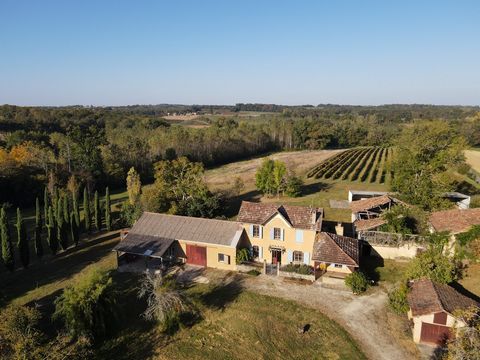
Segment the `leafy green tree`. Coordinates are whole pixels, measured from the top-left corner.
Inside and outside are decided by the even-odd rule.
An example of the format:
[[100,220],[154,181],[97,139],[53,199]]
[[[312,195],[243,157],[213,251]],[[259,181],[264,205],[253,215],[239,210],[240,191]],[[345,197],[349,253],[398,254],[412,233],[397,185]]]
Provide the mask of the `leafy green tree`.
[[285,177],[287,172],[285,164],[283,162],[276,160],[275,162],[274,160],[273,176],[273,180],[277,196],[278,197],[285,184]]
[[405,314],[409,310],[409,306],[407,301],[408,287],[406,282],[402,282],[394,287],[388,294],[388,302],[391,309],[396,313],[400,315]]
[[86,336],[95,340],[102,338],[113,328],[117,310],[116,299],[116,294],[110,274],[103,270],[95,269],[85,276],[81,278],[79,282],[66,288],[61,296],[55,300],[56,309],[54,314],[54,318],[61,319],[72,336]]
[[287,196],[292,197],[297,197],[301,196],[302,192],[303,183],[302,179],[298,177],[293,175],[288,177],[287,180],[285,188],[285,192]]
[[14,257],[13,248],[11,241],[10,233],[8,216],[4,208],[0,208],[0,233],[2,245],[2,258],[4,263],[6,267],[9,271],[13,271],[15,263]]
[[457,311],[454,315],[463,322],[467,326],[459,327],[455,337],[452,338],[448,343],[447,352],[444,358],[446,360],[454,360],[479,359],[480,351],[480,311],[478,307],[471,307],[462,311]]
[[22,264],[24,268],[28,267],[30,259],[29,248],[29,242],[25,226],[21,212],[20,208],[17,208],[16,228],[17,230],[17,246],[19,250],[20,259]]
[[[42,222],[40,206],[39,198],[37,196],[36,201],[36,214],[35,219],[34,240],[35,250],[36,254],[39,259],[42,258],[43,254],[42,235]],[[48,214],[48,209],[47,212]]]
[[348,274],[345,279],[345,285],[351,289],[354,294],[359,294],[365,292],[367,289],[369,284],[365,274],[360,271],[355,271],[355,272]]
[[84,188],[83,197],[83,202],[84,222],[84,228],[85,232],[89,233],[91,229],[91,225],[90,220],[91,220],[90,211],[90,204],[88,195],[87,188]]
[[285,190],[286,180],[286,176],[287,172],[286,167],[284,163],[280,161],[275,161],[267,158],[263,161],[261,166],[257,170],[255,178],[256,180],[256,187],[266,195],[271,196],[275,194],[279,196],[281,191]]
[[418,122],[413,126],[404,128],[402,134],[397,141],[393,164],[394,176],[392,183],[392,190],[399,192],[404,199],[411,204],[418,205],[425,210],[430,210],[444,207],[446,203],[442,196],[445,192],[453,190],[453,178],[448,174],[449,168],[464,160],[463,150],[465,146],[465,142],[463,138],[457,135],[455,131],[449,123],[442,121]]
[[131,205],[135,205],[138,201],[140,197],[141,193],[141,183],[140,176],[137,172],[133,166],[128,172],[126,181],[127,185],[127,190],[129,198],[129,202]]
[[100,203],[99,198],[98,191],[95,191],[94,196],[94,226],[96,231],[100,231],[101,223],[100,207]]
[[167,148],[165,151],[165,160],[169,161],[174,160],[177,158],[177,154],[175,149],[173,148]]
[[75,215],[73,211],[72,212],[70,216],[70,235],[73,242],[75,246],[78,246],[79,240],[79,228],[75,220]]
[[111,231],[111,209],[110,194],[109,189],[110,188],[106,187],[105,200],[105,223],[106,229],[107,231]]
[[58,251],[59,244],[58,243],[57,236],[55,230],[56,229],[54,216],[54,212],[52,206],[49,206],[48,212],[48,216],[47,237],[47,241],[50,249],[53,255],[54,254],[55,255]]

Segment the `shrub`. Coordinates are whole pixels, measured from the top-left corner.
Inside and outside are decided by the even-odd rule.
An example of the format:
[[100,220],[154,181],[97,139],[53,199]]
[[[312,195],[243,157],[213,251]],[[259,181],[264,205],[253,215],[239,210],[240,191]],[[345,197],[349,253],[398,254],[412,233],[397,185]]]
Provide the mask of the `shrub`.
[[359,294],[366,291],[368,287],[369,284],[367,279],[365,275],[361,272],[360,271],[356,271],[346,276],[345,281],[345,285],[351,289],[354,294]]
[[408,287],[406,283],[402,283],[398,285],[388,293],[388,302],[391,309],[396,313],[400,315],[406,313],[409,308],[407,300]]
[[285,190],[286,195],[290,197],[297,197],[301,196],[302,192],[301,191],[304,184],[301,178],[294,176],[290,176],[287,180]]
[[246,248],[242,248],[238,250],[237,249],[236,258],[236,263],[239,264],[250,261],[251,257],[250,251]]
[[314,272],[313,267],[310,266],[305,264],[288,264],[284,266],[279,270],[286,272],[292,272],[304,275],[312,275]]
[[25,359],[36,358],[40,358],[38,351],[38,345],[41,340],[41,334],[37,328],[41,316],[38,310],[31,307],[16,305],[12,305],[3,310],[0,314],[0,358]]
[[257,276],[261,274],[260,271],[256,270],[257,269],[254,269],[250,270],[246,273],[249,275],[253,276]]
[[83,277],[77,284],[65,288],[64,293],[55,300],[56,309],[53,317],[62,319],[71,335],[75,337],[84,336],[93,340],[105,336],[109,331],[116,317],[116,295],[111,277],[107,271],[95,269]]

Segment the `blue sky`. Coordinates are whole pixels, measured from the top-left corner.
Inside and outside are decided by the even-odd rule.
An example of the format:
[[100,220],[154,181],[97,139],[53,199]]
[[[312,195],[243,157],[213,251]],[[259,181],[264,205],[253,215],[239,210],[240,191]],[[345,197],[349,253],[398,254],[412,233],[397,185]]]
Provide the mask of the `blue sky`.
[[285,104],[315,104],[324,103],[357,104],[416,103],[480,105],[480,1],[344,1],[340,0],[306,1],[207,1],[130,1],[44,0],[40,1],[0,0],[0,104],[6,103],[22,105],[66,105],[70,104],[105,105],[173,103],[196,104],[233,104],[239,102],[255,102]]

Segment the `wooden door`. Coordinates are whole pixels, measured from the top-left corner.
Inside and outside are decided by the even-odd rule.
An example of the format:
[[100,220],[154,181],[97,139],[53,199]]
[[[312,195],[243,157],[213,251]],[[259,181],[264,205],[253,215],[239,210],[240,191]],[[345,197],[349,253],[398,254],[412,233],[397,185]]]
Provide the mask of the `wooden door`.
[[206,267],[207,266],[206,251],[206,247],[199,246],[195,245],[191,245],[187,244],[186,247],[187,263],[190,264],[198,265]]
[[444,345],[447,340],[451,338],[451,329],[446,326],[427,323],[422,323],[421,334],[420,341],[426,343],[440,345]]
[[272,264],[276,264],[281,263],[281,251],[279,250],[272,250]]

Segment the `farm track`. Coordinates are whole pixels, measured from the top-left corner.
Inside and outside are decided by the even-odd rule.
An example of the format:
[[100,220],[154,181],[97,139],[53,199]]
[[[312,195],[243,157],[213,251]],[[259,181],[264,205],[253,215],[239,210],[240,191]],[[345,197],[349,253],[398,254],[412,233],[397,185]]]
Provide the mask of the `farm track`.
[[391,180],[391,165],[392,149],[380,147],[365,147],[347,150],[313,167],[307,174],[308,177],[311,177],[343,181],[346,181],[383,184]]

